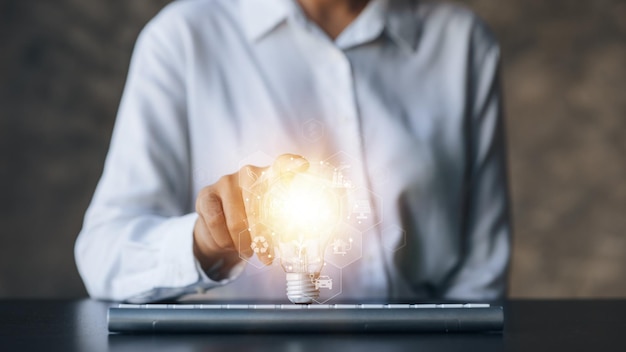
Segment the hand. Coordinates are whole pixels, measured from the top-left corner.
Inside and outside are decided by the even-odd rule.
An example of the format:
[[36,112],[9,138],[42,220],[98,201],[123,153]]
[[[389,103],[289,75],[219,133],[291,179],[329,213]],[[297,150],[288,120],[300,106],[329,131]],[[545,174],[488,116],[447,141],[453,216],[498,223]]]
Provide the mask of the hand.
[[[220,280],[224,278],[232,267],[243,259],[251,257],[254,253],[251,247],[251,237],[258,233],[258,230],[250,231],[255,221],[254,210],[251,202],[244,201],[252,198],[251,189],[256,195],[260,194],[269,181],[278,177],[283,178],[292,173],[307,171],[309,165],[308,161],[301,156],[290,154],[285,154],[278,157],[271,167],[244,166],[236,173],[224,176],[215,183],[202,189],[199,193],[196,202],[196,210],[198,217],[194,227],[193,253],[203,269],[212,280]],[[256,254],[260,261],[266,265],[272,262],[271,251]],[[222,270],[212,270],[218,266]]]

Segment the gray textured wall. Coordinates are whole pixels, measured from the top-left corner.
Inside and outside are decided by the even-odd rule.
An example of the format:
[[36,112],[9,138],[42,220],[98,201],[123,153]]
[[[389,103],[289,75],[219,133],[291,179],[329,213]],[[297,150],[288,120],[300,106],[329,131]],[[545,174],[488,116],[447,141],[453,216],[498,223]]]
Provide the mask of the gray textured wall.
[[[569,0],[469,0],[464,1],[487,20],[502,43],[504,64],[511,172],[516,235],[510,294],[516,297],[626,297],[626,30],[626,3],[622,0],[573,1]],[[83,0],[1,0],[0,13],[0,297],[68,297],[85,295],[73,261],[73,242],[81,226],[82,217],[101,171],[133,44],[142,25],[169,1]]]

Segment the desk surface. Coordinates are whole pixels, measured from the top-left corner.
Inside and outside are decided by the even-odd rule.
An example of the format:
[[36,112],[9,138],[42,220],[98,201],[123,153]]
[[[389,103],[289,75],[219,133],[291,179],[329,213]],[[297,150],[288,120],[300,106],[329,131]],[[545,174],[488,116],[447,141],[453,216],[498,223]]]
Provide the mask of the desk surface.
[[338,350],[343,352],[392,351],[570,351],[626,351],[626,300],[540,301],[510,301],[505,304],[505,329],[503,334],[326,334],[212,335],[108,335],[106,320],[107,308],[112,304],[87,300],[67,301],[15,300],[0,301],[0,351],[50,350],[71,351],[105,351],[109,350],[136,351],[241,351],[303,351],[326,352]]

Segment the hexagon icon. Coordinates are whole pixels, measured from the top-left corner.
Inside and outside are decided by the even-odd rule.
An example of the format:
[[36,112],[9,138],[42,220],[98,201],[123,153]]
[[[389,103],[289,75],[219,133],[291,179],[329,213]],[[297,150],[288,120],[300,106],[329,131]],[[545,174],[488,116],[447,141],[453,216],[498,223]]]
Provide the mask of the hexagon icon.
[[274,158],[267,154],[261,151],[257,151],[239,160],[238,167],[240,173],[239,182],[239,186],[244,190],[255,195],[259,195],[263,191],[255,187],[256,181],[263,178],[265,174],[263,171],[259,173],[258,171],[248,166],[263,167],[267,167],[272,165],[274,161]]
[[394,252],[405,246],[406,246],[406,231],[402,228],[396,225],[392,225],[384,228],[381,232],[381,240],[384,247],[390,252]]
[[352,189],[356,187],[356,180],[355,173],[360,172],[360,164],[359,159],[354,157],[347,153],[340,151],[327,158],[323,162],[334,170],[333,175],[333,183],[338,187],[348,189]]
[[364,232],[368,230],[382,222],[383,206],[381,197],[375,193],[365,188],[358,188],[348,192],[344,197],[343,204],[345,205],[344,216],[344,222],[362,232]]
[[322,304],[327,302],[338,295],[342,294],[343,283],[342,274],[342,269],[329,264],[325,264],[319,275],[313,279],[316,286],[319,289],[320,293],[318,298],[314,300],[317,304]]
[[270,235],[263,225],[256,224],[243,231],[238,234],[239,248],[243,248],[244,239],[249,238],[250,248],[253,254],[249,258],[243,255],[239,254],[240,258],[249,264],[259,269],[267,266],[259,260],[259,257],[267,256],[268,258],[275,259],[274,254],[274,248],[273,241]]
[[302,128],[302,132],[303,138],[312,143],[320,141],[325,135],[325,129],[324,125],[320,120],[314,119],[310,119],[303,123]]
[[342,268],[356,261],[362,257],[362,233],[351,227],[344,224],[338,232],[332,237],[327,246],[325,254],[325,261],[332,264],[337,267]]

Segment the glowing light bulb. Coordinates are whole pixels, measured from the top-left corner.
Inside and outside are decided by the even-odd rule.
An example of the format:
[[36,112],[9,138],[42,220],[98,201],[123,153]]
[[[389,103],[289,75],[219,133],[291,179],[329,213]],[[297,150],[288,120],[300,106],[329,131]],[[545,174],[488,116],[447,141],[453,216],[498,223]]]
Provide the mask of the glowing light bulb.
[[301,304],[313,303],[319,296],[319,287],[316,282],[324,265],[324,252],[342,218],[343,209],[341,191],[332,180],[332,169],[329,174],[321,163],[312,165],[307,172],[287,174],[279,177],[269,184],[261,202],[260,213],[262,220],[270,229],[272,241],[279,254],[281,265],[286,272],[287,296],[291,302]]

